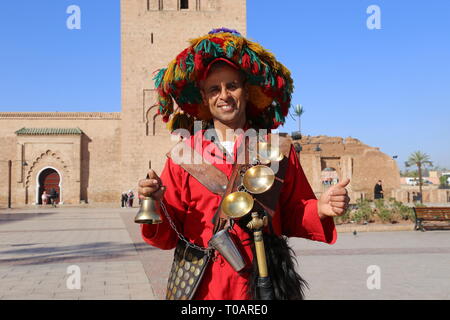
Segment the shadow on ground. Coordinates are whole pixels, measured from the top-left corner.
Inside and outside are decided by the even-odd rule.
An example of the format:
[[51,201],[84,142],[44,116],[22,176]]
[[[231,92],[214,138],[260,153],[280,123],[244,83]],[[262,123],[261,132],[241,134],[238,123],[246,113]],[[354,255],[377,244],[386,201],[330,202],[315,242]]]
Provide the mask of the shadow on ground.
[[0,224],[5,224],[7,223],[20,221],[37,218],[41,217],[50,216],[55,214],[59,212],[55,211],[53,212],[30,212],[24,213],[26,212],[20,213],[0,213]]
[[[36,265],[73,262],[89,262],[116,261],[137,260],[136,249],[143,251],[155,250],[156,249],[144,243],[126,244],[111,242],[96,242],[77,245],[59,246],[31,247],[37,244],[15,244],[10,247],[27,246],[26,248],[7,250],[0,251],[0,256],[7,259],[0,259],[0,265]],[[8,255],[14,257],[7,258]]]

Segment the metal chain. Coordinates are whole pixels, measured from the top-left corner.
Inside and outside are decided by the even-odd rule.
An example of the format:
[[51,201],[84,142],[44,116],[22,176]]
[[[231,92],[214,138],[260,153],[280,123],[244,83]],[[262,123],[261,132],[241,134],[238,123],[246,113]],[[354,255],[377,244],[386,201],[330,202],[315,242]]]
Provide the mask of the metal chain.
[[186,243],[187,246],[194,248],[201,251],[205,252],[209,255],[210,255],[213,248],[208,246],[209,247],[201,247],[194,244],[188,241],[177,229],[173,221],[169,215],[163,202],[164,201],[160,201],[160,205],[163,210],[165,215],[168,220],[170,225],[174,231],[175,231],[178,236],[179,239]]

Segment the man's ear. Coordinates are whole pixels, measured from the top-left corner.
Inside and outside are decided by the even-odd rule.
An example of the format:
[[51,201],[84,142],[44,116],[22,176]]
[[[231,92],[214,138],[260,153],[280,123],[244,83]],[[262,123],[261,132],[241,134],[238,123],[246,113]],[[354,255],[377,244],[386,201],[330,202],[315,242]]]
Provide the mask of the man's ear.
[[202,97],[202,101],[205,106],[208,106],[208,102],[205,94],[203,89],[200,89],[200,92]]

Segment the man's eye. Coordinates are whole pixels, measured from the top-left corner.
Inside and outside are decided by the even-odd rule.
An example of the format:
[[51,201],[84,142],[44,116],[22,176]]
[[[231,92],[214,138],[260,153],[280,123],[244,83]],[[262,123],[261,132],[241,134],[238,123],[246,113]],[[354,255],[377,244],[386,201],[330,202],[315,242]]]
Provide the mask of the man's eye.
[[218,91],[218,88],[217,87],[213,87],[209,89],[209,91],[210,93],[214,93]]
[[237,87],[238,86],[234,83],[230,83],[232,84],[228,84],[228,89],[236,89]]

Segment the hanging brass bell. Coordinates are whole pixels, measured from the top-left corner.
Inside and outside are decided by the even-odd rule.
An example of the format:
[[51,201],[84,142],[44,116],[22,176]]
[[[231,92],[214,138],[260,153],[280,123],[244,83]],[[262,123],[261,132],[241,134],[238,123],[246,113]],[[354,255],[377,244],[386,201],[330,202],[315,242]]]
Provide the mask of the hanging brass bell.
[[252,196],[246,192],[237,191],[239,192],[234,192],[225,197],[221,204],[221,208],[224,213],[231,218],[239,218],[245,215],[250,212],[254,204],[254,200]]
[[274,182],[275,178],[275,174],[271,168],[263,165],[257,165],[252,167],[246,171],[243,177],[243,181],[242,182],[245,188],[250,192],[254,194],[260,194],[265,192],[271,188]]
[[261,163],[266,164],[273,162],[281,161],[282,160],[284,156],[279,147],[269,143],[265,142],[259,142],[258,145],[258,159],[259,159]]
[[144,224],[157,224],[162,223],[162,220],[156,209],[155,204],[153,199],[149,197],[146,197],[142,199],[142,200],[140,208],[135,218],[135,223]]

